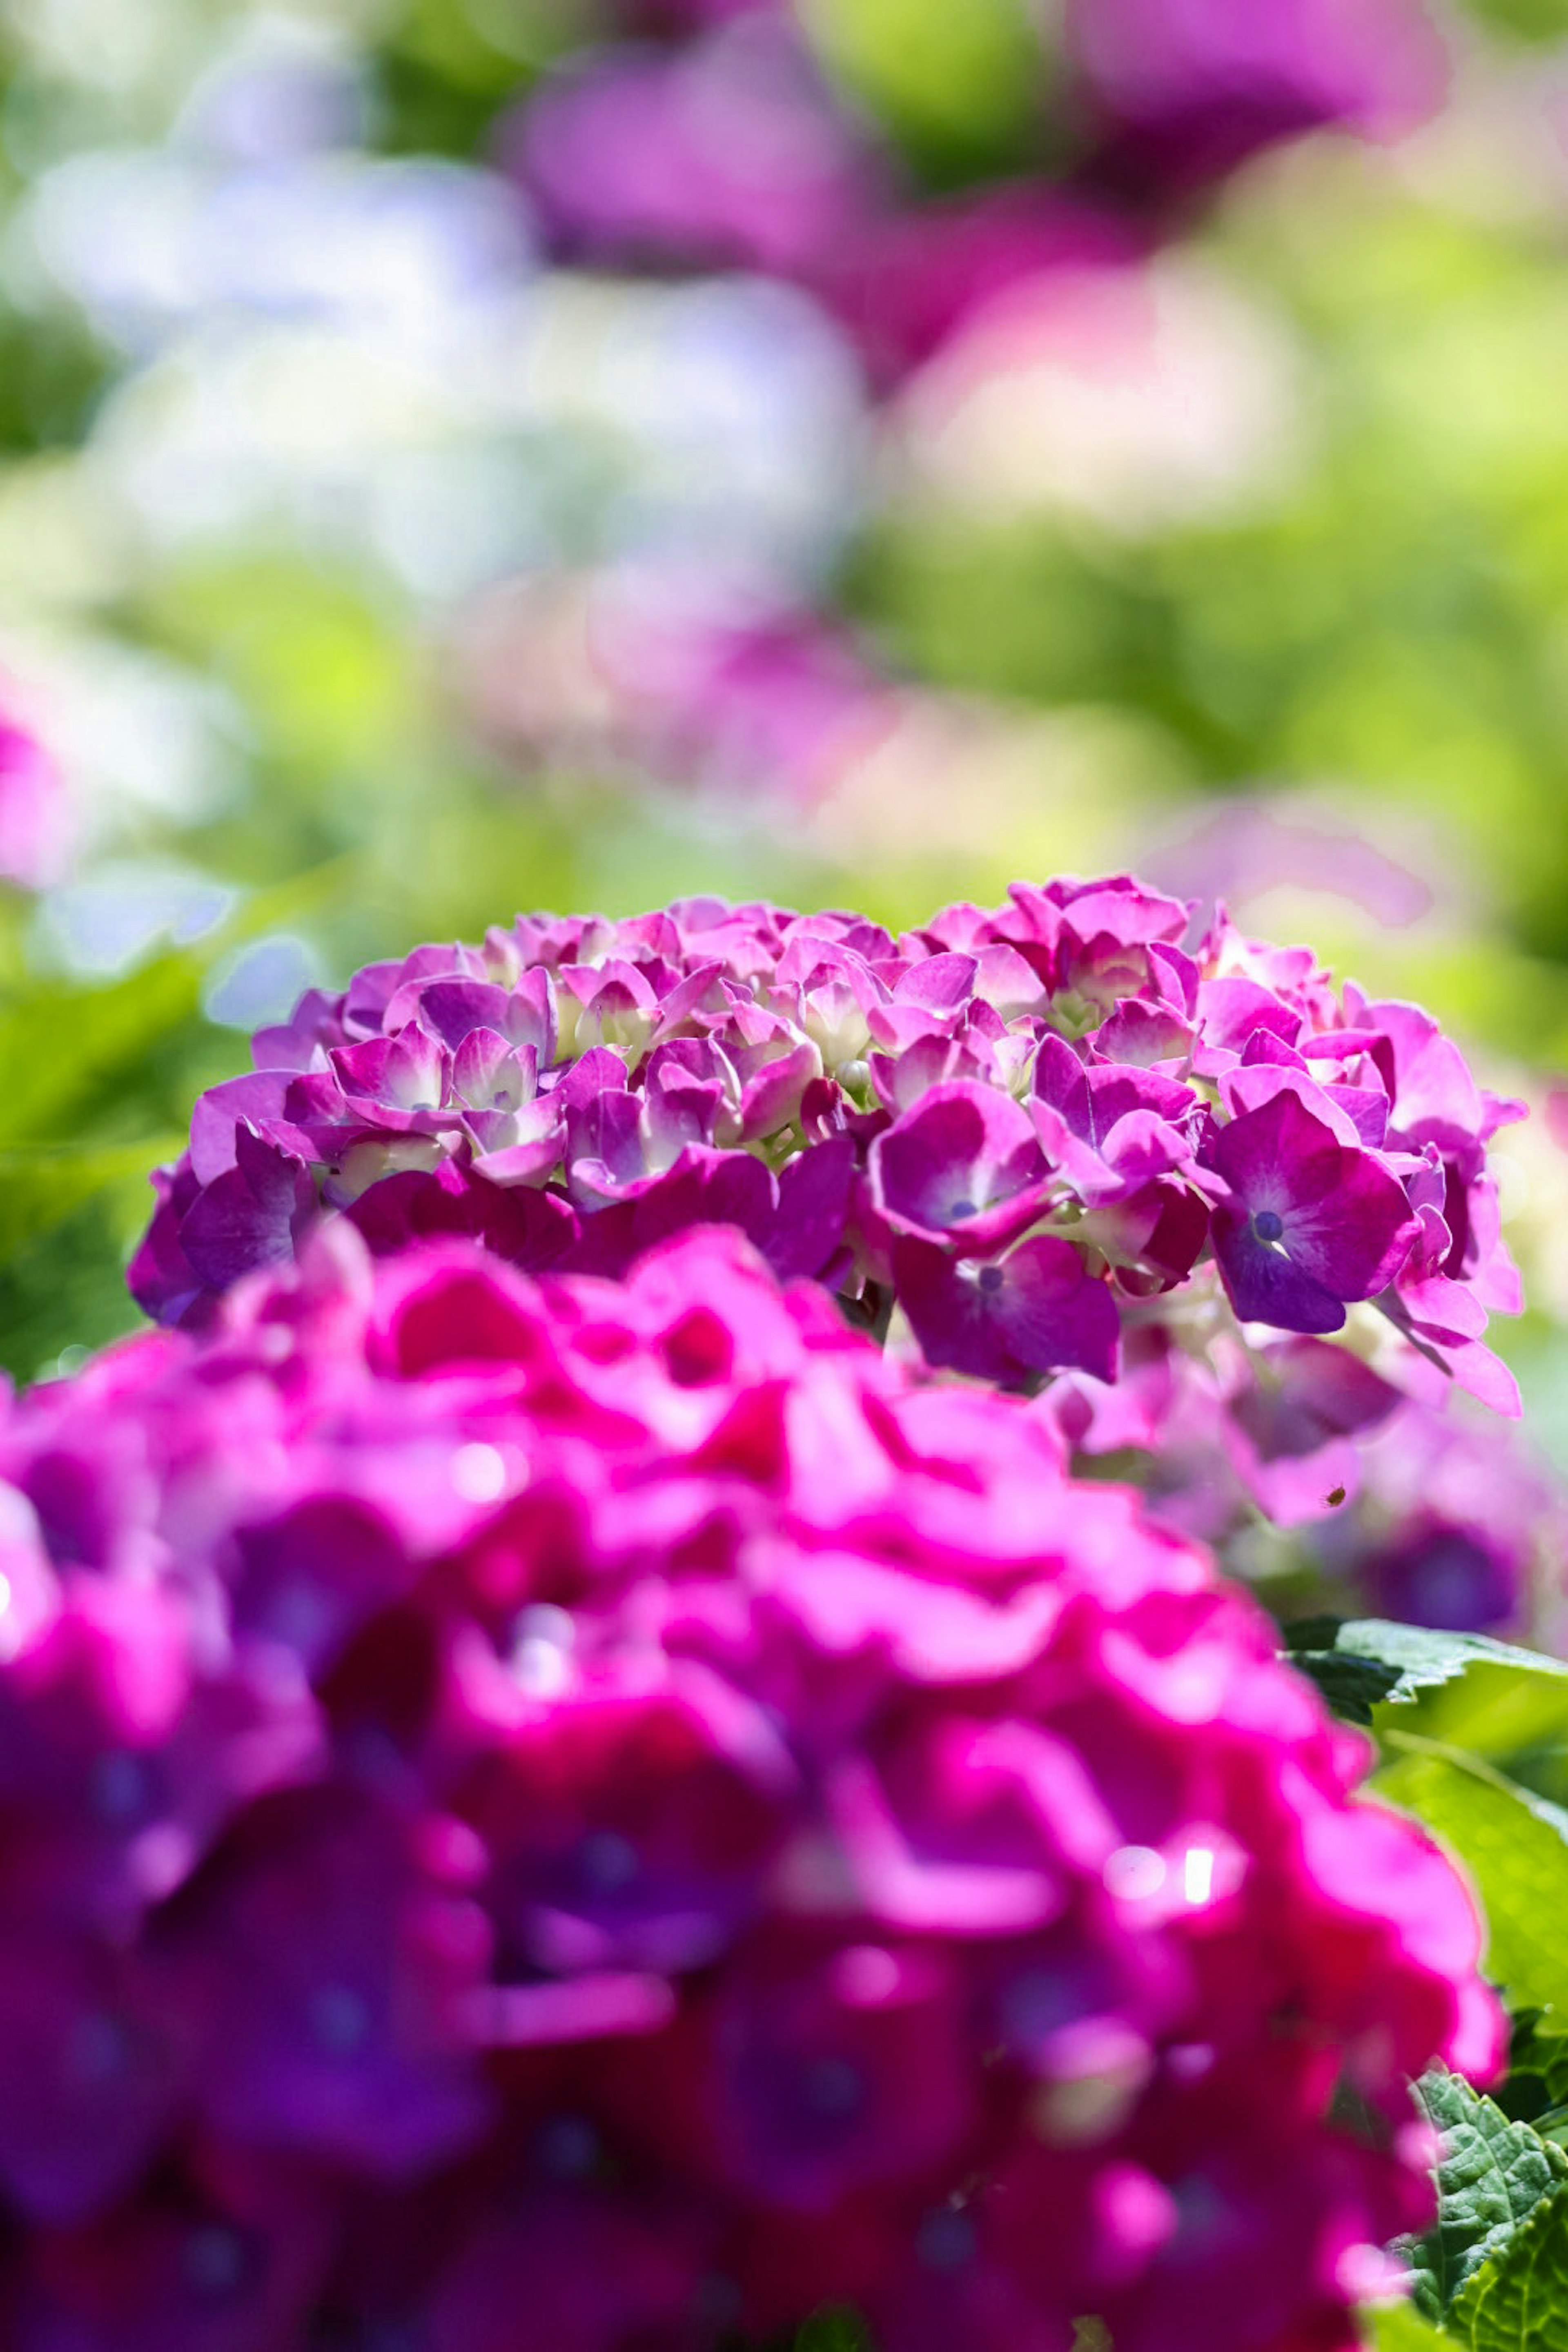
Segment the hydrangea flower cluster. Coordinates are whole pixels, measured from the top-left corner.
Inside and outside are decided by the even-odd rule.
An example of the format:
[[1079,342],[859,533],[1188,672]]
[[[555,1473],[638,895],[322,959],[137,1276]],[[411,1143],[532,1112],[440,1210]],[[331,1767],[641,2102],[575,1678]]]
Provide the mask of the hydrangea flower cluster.
[[1138,1485],[1158,1522],[1215,1547],[1229,1572],[1255,1586],[1277,1613],[1384,1617],[1452,1631],[1510,1634],[1562,1654],[1568,1572],[1568,1499],[1559,1479],[1508,1425],[1452,1394],[1404,1395],[1356,1356],[1310,1339],[1267,1343],[1246,1356],[1235,1339],[1217,1338],[1204,1359],[1173,1347],[1168,1335],[1142,1333],[1137,1367],[1112,1391],[1068,1375],[1051,1389],[1044,1405],[1080,1472],[1125,1476]]
[[706,795],[715,807],[762,793],[777,802],[811,809],[828,798],[849,767],[875,751],[899,724],[900,698],[850,632],[826,621],[795,599],[763,592],[715,567],[647,562],[509,585],[492,593],[468,624],[464,687],[484,736],[526,763],[658,781],[677,793]]
[[1511,1431],[1489,1419],[1405,1401],[1361,1450],[1359,1494],[1310,1528],[1300,1565],[1308,1590],[1354,1615],[1374,1615],[1446,1629],[1529,1638],[1562,1655],[1568,1578],[1568,1501],[1560,1480]]
[[1412,129],[1440,104],[1447,75],[1443,44],[1430,16],[1412,0],[1283,0],[1261,9],[1250,0],[1221,0],[1196,9],[1167,0],[1067,0],[1067,46],[1091,104],[1102,110],[1108,126],[1101,167],[1135,185],[1170,192],[1218,179],[1250,154],[1313,130],[1338,126],[1373,138],[1386,138]]
[[1084,261],[1132,259],[1153,223],[1258,151],[1323,127],[1382,138],[1415,126],[1440,102],[1446,73],[1442,43],[1418,0],[1223,0],[1198,9],[1169,0],[1068,0],[1058,60],[1038,58],[1042,118],[1048,81],[1057,80],[1063,177],[1032,175],[931,201],[910,194],[893,152],[830,81],[787,5],[624,7],[628,30],[668,36],[587,51],[546,79],[502,128],[500,147],[558,252],[615,266],[753,268],[802,285],[838,317],[883,385],[896,381],[998,290]]
[[383,1254],[431,1233],[467,1233],[525,1268],[616,1274],[652,1242],[696,1222],[740,1226],[782,1275],[818,1277],[879,1330],[898,1309],[928,1362],[1012,1387],[1073,1373],[1068,1435],[1091,1448],[1158,1443],[1197,1360],[1219,1405],[1265,1465],[1300,1456],[1300,1411],[1344,1435],[1382,1416],[1404,1386],[1462,1384],[1507,1409],[1513,1384],[1482,1339],[1489,1310],[1519,1306],[1485,1147],[1514,1108],[1478,1088],[1455,1047],[1418,1008],[1335,991],[1307,952],[1249,942],[1222,916],[1188,948],[1189,908],[1121,877],[1017,887],[1000,910],[957,906],[899,939],[863,919],[694,900],[633,919],[525,918],[476,947],[429,947],[360,973],[342,996],[309,993],[290,1021],[257,1036],[255,1074],[219,1084],[196,1105],[188,1155],[156,1179],[161,1203],[131,1272],[137,1298],[161,1320],[198,1323],[234,1279],[289,1255],[323,1212],[346,1213]]
[[861,2307],[883,2352],[1068,2352],[1079,2315],[1102,2314],[1123,2352],[1351,2352],[1352,2299],[1385,2273],[1377,2246],[1429,2217],[1431,2143],[1405,2083],[1435,2058],[1485,2074],[1499,2042],[1471,1902],[1418,1828],[1354,1798],[1369,1751],[1276,1656],[1268,1622],[1121,1489],[1073,1486],[1040,1414],[991,1392],[911,1380],[806,1285],[784,1294],[733,1235],[685,1234],[616,1283],[523,1277],[468,1244],[435,1244],[378,1267],[342,1226],[287,1271],[242,1286],[207,1338],[152,1332],[5,1410],[0,1434],[0,2336],[22,2352],[278,2352],[415,2343],[432,2352],[698,2352],[772,2336],[829,2300]]

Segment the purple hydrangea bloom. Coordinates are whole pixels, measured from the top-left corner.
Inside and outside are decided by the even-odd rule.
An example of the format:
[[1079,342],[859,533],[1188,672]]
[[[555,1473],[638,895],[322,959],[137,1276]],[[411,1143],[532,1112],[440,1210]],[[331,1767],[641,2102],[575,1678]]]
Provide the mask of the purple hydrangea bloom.
[[1147,251],[1147,236],[1116,212],[1047,184],[1020,179],[952,196],[865,210],[833,247],[816,257],[808,284],[850,335],[878,385],[890,388],[931,359],[993,302],[1028,283],[1065,273],[1136,264]]
[[1389,1415],[1361,1451],[1358,1478],[1343,1502],[1310,1529],[1307,1560],[1316,1588],[1346,1614],[1369,1613],[1463,1632],[1479,1632],[1538,1641],[1561,1654],[1568,1582],[1568,1503],[1560,1480],[1513,1432],[1457,1402],[1445,1411],[1405,1400]]
[[1419,0],[1274,0],[1264,8],[1248,0],[1067,0],[1066,44],[1088,100],[1100,112],[1108,136],[1102,167],[1138,185],[1177,190],[1217,179],[1258,150],[1321,128],[1341,128],[1378,139],[1408,131],[1435,110],[1444,93],[1447,69],[1443,42]]
[[879,198],[884,174],[865,131],[828,90],[805,46],[786,17],[752,8],[719,24],[690,43],[669,48],[635,47],[592,53],[542,86],[502,130],[503,158],[521,182],[552,241],[565,252],[601,260],[712,268],[744,267],[788,278],[808,273]]
[[715,574],[647,564],[567,585],[522,604],[492,642],[479,679],[479,695],[493,699],[503,728],[527,640],[555,628],[542,695],[524,703],[523,741],[531,754],[588,760],[609,772],[628,766],[682,793],[760,793],[807,808],[824,800],[849,765],[885,739],[897,714],[894,690],[850,632],[824,621],[800,604]]
[[679,37],[698,33],[739,17],[752,15],[788,15],[792,0],[616,0],[611,14],[616,23],[629,32],[639,35]]
[[437,1234],[468,1234],[527,1269],[616,1273],[651,1244],[696,1222],[738,1226],[783,1275],[818,1277],[857,1317],[935,1364],[1016,1388],[1068,1378],[1079,1416],[1141,1414],[1142,1445],[1164,1443],[1152,1406],[1168,1341],[1205,1374],[1274,1515],[1301,1517],[1282,1419],[1295,1411],[1345,1443],[1396,1394],[1458,1383],[1509,1411],[1513,1384],[1483,1339],[1489,1312],[1518,1307],[1518,1281],[1501,1243],[1487,1142],[1516,1108],[1479,1089],[1454,1046],[1418,1009],[1335,991],[1309,954],[1245,940],[1223,916],[1194,938],[1188,907],[1120,878],[1018,887],[1004,908],[952,908],[899,938],[859,918],[695,900],[627,921],[527,918],[478,947],[432,947],[361,973],[341,997],[314,993],[256,1043],[257,1072],[217,1087],[197,1105],[188,1158],[159,1177],[160,1206],[131,1277],[138,1298],[163,1321],[200,1323],[237,1273],[285,1259],[321,1215],[348,1217],[383,1254]]
[[502,129],[502,161],[524,186],[559,250],[595,262],[700,270],[741,267],[784,277],[811,290],[848,330],[879,390],[899,383],[995,296],[1026,279],[1080,265],[1133,259],[1192,193],[1221,179],[1256,152],[1327,126],[1381,139],[1409,129],[1435,110],[1447,79],[1444,44],[1418,0],[1068,0],[1061,42],[1066,70],[1053,74],[1041,43],[1040,99],[1057,83],[1062,147],[1077,163],[1067,181],[1037,175],[930,200],[911,194],[891,150],[820,70],[797,11],[779,0],[626,0],[617,13],[623,30],[665,37],[587,52],[545,81]]
[[1132,1476],[1159,1522],[1215,1547],[1231,1573],[1254,1583],[1280,1615],[1382,1616],[1457,1631],[1508,1634],[1561,1654],[1564,1641],[1568,1510],[1561,1481],[1511,1428],[1435,1376],[1419,1395],[1404,1395],[1354,1353],[1310,1336],[1279,1339],[1244,1352],[1233,1339],[1218,1340],[1202,1354],[1176,1344],[1169,1332],[1148,1328],[1137,1335],[1117,1386],[1074,1372],[1053,1386],[1045,1411],[1083,1467]]
[[[817,1285],[783,1289],[733,1233],[686,1233],[616,1281],[522,1275],[466,1241],[423,1244],[379,1264],[342,1219],[287,1266],[240,1284],[203,1336],[152,1332],[0,1410],[0,2326],[15,2352],[229,2352],[416,2341],[440,2352],[513,2352],[520,2315],[552,2352],[700,2352],[776,2337],[827,2302],[858,2305],[884,2352],[1068,2350],[1078,2315],[1101,2314],[1121,2352],[1350,2352],[1360,2251],[1428,2220],[1430,2139],[1410,2116],[1407,2080],[1436,2059],[1486,2075],[1500,2044],[1470,1897],[1423,1832],[1359,1796],[1370,1752],[1283,1664],[1263,1613],[1120,1487],[1072,1484],[1050,1423],[1028,1403],[910,1374],[849,1328]],[[416,1120],[426,1091],[413,1048],[397,1062],[402,1112]],[[513,1038],[550,1009],[535,990],[494,1034]],[[363,979],[355,1002],[391,1004],[402,978]]]

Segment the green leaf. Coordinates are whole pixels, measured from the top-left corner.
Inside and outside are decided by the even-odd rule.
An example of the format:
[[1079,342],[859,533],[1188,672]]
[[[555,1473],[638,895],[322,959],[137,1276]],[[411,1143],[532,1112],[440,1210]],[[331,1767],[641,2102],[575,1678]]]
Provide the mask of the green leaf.
[[833,71],[920,153],[937,168],[957,157],[974,163],[1009,153],[1032,131],[1045,62],[1037,29],[1026,0],[967,0],[959,7],[931,6],[929,0],[806,0],[805,17],[808,34]]
[[103,1112],[106,1100],[124,1099],[152,1087],[154,1057],[172,1034],[199,1025],[201,988],[205,959],[194,951],[174,950],[158,956],[122,981],[89,986],[65,982],[37,983],[0,1003],[0,1067],[5,1070],[5,1086],[0,1096],[0,1143],[10,1145],[64,1140]]
[[1549,1702],[1561,1720],[1568,1724],[1568,1663],[1476,1634],[1445,1633],[1386,1621],[1314,1619],[1286,1627],[1284,1638],[1293,1664],[1315,1679],[1336,1712],[1370,1726],[1376,1705],[1410,1706],[1425,1692],[1441,1689],[1481,1668],[1500,1668],[1563,1688]]
[[1547,43],[1560,42],[1568,33],[1568,8],[1563,0],[1470,0],[1476,14],[1526,41]]
[[128,1182],[144,1187],[151,1169],[182,1150],[184,1138],[164,1133],[142,1142],[121,1146],[0,1150],[0,1261],[7,1259],[102,1192]]
[[1568,2352],[1568,2188],[1567,2184],[1537,2207],[1498,2255],[1472,2278],[1456,2302],[1447,2321],[1447,2332],[1472,2352]]
[[1507,2244],[1520,2226],[1568,2175],[1568,2158],[1524,2123],[1510,2122],[1490,2099],[1475,2092],[1461,2077],[1438,2069],[1425,2076],[1416,2092],[1443,2144],[1437,2174],[1439,2217],[1436,2228],[1416,2242],[1410,2254],[1416,2306],[1431,2320],[1442,2319],[1469,2280]]
[[95,1348],[132,1328],[141,1318],[125,1286],[126,1256],[152,1213],[149,1170],[179,1149],[180,1138],[162,1134],[139,1144],[28,1151],[0,1151],[0,1366],[23,1381],[53,1371],[64,1349]]
[[1374,1723],[1374,1708],[1396,1692],[1402,1679],[1401,1669],[1376,1659],[1337,1650],[1331,1640],[1325,1647],[1300,1645],[1292,1637],[1304,1630],[1300,1627],[1286,1627],[1285,1637],[1291,1663],[1313,1680],[1331,1711],[1343,1719],[1368,1728]]
[[[1522,2112],[1540,2127],[1540,2110],[1568,2107],[1568,2019],[1554,2011],[1531,2009],[1515,2015],[1510,2053],[1508,2091],[1510,2112]],[[1515,2098],[1532,2087],[1540,2103],[1539,2108],[1516,2106]]]
[[1441,2347],[1451,2340],[1411,2305],[1403,2304],[1380,2308],[1365,2315],[1368,2341],[1374,2352],[1441,2352]]
[[864,2321],[852,2311],[836,2307],[819,2311],[807,2321],[795,2338],[795,2352],[869,2352],[868,2337]]
[[1568,1812],[1512,1783],[1483,1759],[1407,1733],[1389,1732],[1384,1741],[1394,1759],[1373,1780],[1376,1794],[1413,1814],[1458,1855],[1477,1887],[1488,1925],[1487,1972],[1521,2006],[1568,2009],[1568,1940],[1562,1925],[1568,1916]]

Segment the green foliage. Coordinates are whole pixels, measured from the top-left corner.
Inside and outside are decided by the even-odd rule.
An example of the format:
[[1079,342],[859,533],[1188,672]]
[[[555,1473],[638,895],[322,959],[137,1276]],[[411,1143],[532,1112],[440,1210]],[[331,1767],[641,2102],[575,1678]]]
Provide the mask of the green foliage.
[[833,2308],[815,2314],[795,2338],[795,2352],[869,2352],[869,2339],[863,2321],[853,2311]]
[[1510,2115],[1521,2117],[1550,2137],[1560,2137],[1568,2116],[1568,2018],[1554,2011],[1526,2009],[1515,2014],[1510,2055],[1508,2082],[1498,2096]]
[[1568,1672],[1561,1661],[1488,1640],[1367,1621],[1313,1620],[1287,1630],[1291,1654],[1342,1713],[1375,1729],[1384,1752],[1375,1793],[1415,1816],[1452,1850],[1468,1872],[1486,1917],[1488,1975],[1508,1993],[1517,2011],[1509,2076],[1493,2099],[1445,2072],[1430,2074],[1418,2088],[1423,2107],[1442,2137],[1437,2226],[1410,2250],[1415,2305],[1369,2315],[1368,2336],[1376,2352],[1421,2352],[1421,2347],[1454,2344],[1479,2352],[1568,2352],[1568,2161],[1562,2146],[1568,2113],[1568,1812],[1516,1774],[1543,1775],[1568,1746]]
[[1400,2305],[1383,2308],[1368,2315],[1368,2340],[1374,2352],[1440,2352],[1440,2347],[1449,2339],[1411,2305]]
[[1477,1889],[1488,1921],[1488,1974],[1524,2006],[1559,2006],[1568,2014],[1568,1941],[1562,1929],[1568,1914],[1568,1813],[1509,1780],[1484,1759],[1395,1731],[1385,1741],[1394,1759],[1376,1776],[1377,1793],[1415,1815],[1458,1854]]
[[936,175],[1015,158],[1038,126],[1047,69],[1038,31],[1026,0],[965,0],[962,7],[932,7],[928,0],[807,0],[804,12],[814,40],[831,68]]
[[1439,2223],[1412,2252],[1415,2304],[1430,2319],[1441,2320],[1470,2281],[1568,2174],[1568,2158],[1523,2123],[1510,2121],[1489,2098],[1478,2095],[1460,2077],[1436,2070],[1419,2085],[1419,2097],[1431,2122],[1444,2138],[1438,2178]]
[[1284,1628],[1284,1639],[1294,1664],[1316,1681],[1332,1707],[1348,1719],[1371,1726],[1378,1705],[1409,1706],[1424,1692],[1440,1690],[1471,1676],[1479,1667],[1500,1670],[1511,1688],[1522,1677],[1533,1702],[1551,1710],[1551,1720],[1568,1726],[1568,1663],[1479,1635],[1438,1631],[1389,1621],[1342,1621],[1321,1618],[1299,1621]]
[[1543,43],[1555,43],[1568,37],[1568,0],[1468,0],[1473,14],[1516,37]]
[[1472,2277],[1448,2314],[1446,2331],[1471,2352],[1568,2352],[1568,2187],[1542,2201],[1490,2263]]
[[[72,1207],[50,1202],[33,1230],[18,1239],[9,1223],[16,1198],[9,1178],[0,1172],[0,1217],[7,1225],[7,1243],[0,1245],[0,1368],[20,1381],[47,1376],[136,1327],[142,1318],[126,1288],[124,1265],[153,1209],[147,1172],[168,1147],[152,1140],[121,1153],[89,1150],[59,1157],[78,1162],[73,1171],[54,1170]],[[16,1190],[30,1191],[45,1155],[38,1155]]]

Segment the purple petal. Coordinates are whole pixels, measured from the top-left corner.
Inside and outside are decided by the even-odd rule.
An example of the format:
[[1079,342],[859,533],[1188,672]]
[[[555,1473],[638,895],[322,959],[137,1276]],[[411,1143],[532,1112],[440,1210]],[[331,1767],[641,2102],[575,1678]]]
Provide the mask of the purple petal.
[[179,1228],[179,1244],[192,1267],[207,1286],[219,1291],[260,1267],[286,1263],[294,1257],[299,1233],[319,1209],[315,1187],[306,1170],[279,1149],[243,1127],[237,1133],[237,1164],[205,1188],[184,1218]]
[[764,1253],[779,1279],[810,1278],[820,1275],[844,1241],[856,1152],[851,1139],[840,1136],[811,1148],[787,1166],[778,1181],[778,1211],[772,1235],[764,1245]]
[[1258,1237],[1245,1209],[1226,1202],[1214,1208],[1211,1228],[1215,1253],[1232,1307],[1241,1321],[1268,1324],[1281,1329],[1321,1336],[1340,1330],[1347,1320],[1344,1301],[1295,1265],[1280,1247]]
[[943,1251],[918,1240],[901,1240],[893,1254],[897,1291],[928,1361],[984,1379],[1018,1382],[1033,1375],[1062,1370],[1079,1370],[1108,1382],[1117,1376],[1121,1322],[1109,1287],[1088,1274],[1081,1254],[1066,1241],[1044,1236],[1025,1242],[1001,1261],[979,1266],[954,1263]]

